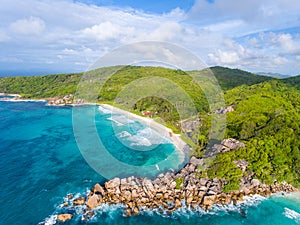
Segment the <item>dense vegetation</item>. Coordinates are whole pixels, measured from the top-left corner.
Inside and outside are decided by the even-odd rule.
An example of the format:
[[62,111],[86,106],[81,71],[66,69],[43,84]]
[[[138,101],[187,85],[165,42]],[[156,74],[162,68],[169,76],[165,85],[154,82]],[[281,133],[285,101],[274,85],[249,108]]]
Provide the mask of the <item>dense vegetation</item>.
[[255,84],[274,79],[274,78],[266,76],[257,75],[238,69],[233,69],[218,66],[210,68],[213,73],[217,79],[220,85],[224,91],[229,90],[233,88],[244,84],[245,85],[251,85]]
[[270,81],[251,86],[244,85],[233,89],[227,92],[225,96],[228,105],[235,105],[235,110],[227,114],[227,137],[233,137],[245,143],[246,147],[241,149],[221,154],[219,154],[209,171],[210,176],[225,177],[229,180],[230,189],[234,189],[238,187],[239,179],[243,175],[233,162],[235,160],[246,160],[249,164],[248,168],[255,173],[255,176],[265,183],[271,184],[274,180],[281,181],[285,181],[293,184],[299,187],[300,181],[300,141],[299,137],[300,133],[300,91],[295,88],[290,87],[279,81]]
[[74,93],[76,90],[76,88],[82,74],[78,73],[79,74],[65,74],[42,76],[18,77],[6,77],[0,79],[0,92],[7,93],[13,93],[20,94],[26,98],[42,98],[59,96],[63,96],[67,94]]
[[298,76],[292,77],[281,80],[287,84],[289,84],[296,87],[296,88],[300,89],[300,75]]
[[[247,144],[244,148],[220,154],[211,162],[207,159],[209,165],[200,176],[227,178],[226,191],[237,189],[243,172],[235,166],[234,160],[246,160],[249,164],[248,169],[254,172],[257,178],[266,183],[271,183],[275,181],[286,181],[297,186],[300,185],[300,81],[300,76],[281,80],[256,75],[240,70],[213,66],[212,70],[225,94],[226,105],[234,107],[234,111],[227,113],[227,120],[226,137],[231,137],[239,140]],[[200,135],[194,146],[194,155],[201,156],[208,141],[211,118],[207,101],[201,89],[186,72],[157,67],[137,67],[128,66],[124,67],[109,67],[91,71],[80,84],[81,89],[88,94],[86,99],[102,102],[111,102],[118,98],[117,103],[132,111],[139,112],[149,110],[154,118],[160,118],[176,131],[180,130],[177,122],[182,119],[172,102],[176,101],[176,96],[172,99],[172,94],[177,92],[176,86],[182,88],[192,100],[199,113],[200,119]],[[54,75],[35,77],[9,77],[0,79],[0,92],[13,93],[20,93],[23,97],[36,98],[63,97],[68,94],[75,93],[82,74],[68,74],[64,75]],[[155,84],[148,85],[147,77],[155,77],[172,81],[175,86],[171,86],[164,81],[157,79]],[[132,105],[129,98],[120,94],[128,89],[131,91],[126,96],[132,98],[140,96]],[[134,83],[134,88],[127,87],[134,80],[143,80],[139,83]],[[143,96],[144,92],[157,93],[153,96]],[[106,81],[106,77],[112,73],[115,74]],[[101,91],[96,88],[100,85],[104,85]],[[158,92],[159,88],[167,90],[166,92]],[[164,98],[161,96],[167,96],[170,92],[170,98]],[[200,72],[192,70],[191,74]],[[177,180],[178,187],[182,181]],[[158,90],[153,89],[154,85]]]

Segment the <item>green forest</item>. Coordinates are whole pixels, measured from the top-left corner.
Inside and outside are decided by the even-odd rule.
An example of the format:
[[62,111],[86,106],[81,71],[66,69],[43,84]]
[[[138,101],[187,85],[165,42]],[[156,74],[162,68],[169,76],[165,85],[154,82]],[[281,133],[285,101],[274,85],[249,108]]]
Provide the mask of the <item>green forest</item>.
[[[246,147],[220,154],[210,162],[208,167],[203,168],[202,176],[226,178],[227,182],[225,190],[229,191],[237,189],[241,177],[245,175],[232,161],[239,160],[246,160],[249,164],[247,169],[254,172],[256,178],[265,183],[270,184],[276,181],[285,181],[297,187],[300,187],[300,76],[282,79],[256,75],[242,70],[219,67],[211,67],[211,71],[215,76],[223,92],[226,106],[232,106],[234,110],[226,114],[226,123],[225,138],[234,138],[244,143]],[[124,66],[126,67],[106,67],[85,73],[24,77],[8,77],[0,79],[0,93],[20,93],[22,97],[34,99],[41,98],[60,98],[68,94],[75,94],[75,97],[83,97],[89,101],[110,103],[141,115],[141,111],[150,111],[152,117],[157,120],[161,119],[176,132],[181,132],[180,120],[192,119],[196,116],[200,117],[199,135],[196,139],[183,134],[184,139],[193,147],[192,154],[198,157],[203,155],[210,136],[211,118],[213,114],[203,91],[190,75],[205,73],[205,71],[185,71],[156,67]],[[197,115],[191,115],[186,112],[179,113],[172,102],[176,102],[176,93],[182,89],[188,95],[197,111]],[[134,81],[142,80],[144,82],[135,82],[133,87],[127,86]],[[142,97],[144,93],[156,93],[151,96]],[[156,78],[154,83],[147,78]],[[171,81],[175,86],[167,83],[166,80]],[[135,102],[130,102],[130,98],[134,98]],[[122,95],[123,91],[127,95]]]

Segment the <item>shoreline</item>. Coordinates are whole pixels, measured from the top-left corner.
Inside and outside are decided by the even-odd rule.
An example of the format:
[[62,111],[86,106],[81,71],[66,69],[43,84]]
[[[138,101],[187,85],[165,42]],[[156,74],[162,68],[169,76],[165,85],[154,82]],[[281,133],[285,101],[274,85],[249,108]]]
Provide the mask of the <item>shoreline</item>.
[[[117,177],[102,184],[96,183],[87,193],[74,197],[73,194],[68,194],[60,206],[63,211],[75,209],[78,206],[82,207],[82,219],[87,221],[91,219],[97,214],[97,210],[104,205],[122,206],[123,216],[133,216],[148,211],[157,211],[169,215],[182,208],[186,208],[193,211],[202,210],[208,212],[215,206],[220,206],[225,208],[232,205],[235,206],[246,203],[249,198],[258,199],[268,198],[275,195],[288,197],[294,194],[299,196],[299,190],[290,185],[285,182],[277,183],[269,185],[261,183],[250,174],[246,181],[241,183],[244,187],[239,190],[227,192],[223,191],[222,184],[227,183],[222,179],[216,179],[200,178],[195,175],[199,170],[197,167],[199,161],[192,158],[181,171],[161,174],[152,180],[147,178],[133,176],[121,179]],[[63,213],[61,214],[56,214],[58,221],[63,222],[72,219],[73,214]],[[182,183],[178,186],[177,179],[183,179]],[[246,214],[242,210],[241,215]]]
[[11,96],[19,98],[22,96],[18,94],[12,94],[0,93],[0,96]]
[[[259,195],[264,197],[268,197],[276,194],[295,193],[298,197],[300,194],[299,189],[294,188],[293,186],[284,182],[268,185],[261,183],[251,175],[249,173],[241,184],[239,190],[229,192],[229,193],[224,192],[222,186],[227,183],[222,179],[217,179],[199,178],[196,174],[202,171],[197,167],[203,165],[203,159],[197,159],[192,157],[186,165],[178,171],[161,174],[152,180],[145,177],[129,177],[121,179],[117,177],[102,184],[97,183],[90,191],[87,195],[74,199],[69,197],[67,201],[63,203],[63,208],[72,210],[77,206],[84,206],[84,216],[85,220],[92,218],[95,213],[95,209],[103,204],[122,204],[124,209],[124,215],[128,216],[135,215],[146,210],[164,209],[167,214],[171,214],[178,209],[185,206],[194,209],[198,207],[208,211],[215,205],[221,205],[226,206],[233,203],[235,205],[240,202],[244,202],[244,197],[247,196]],[[100,106],[113,112],[119,113],[145,124],[153,128],[168,137],[178,149],[183,150],[182,143],[186,144],[181,140],[179,135],[174,134],[172,130],[158,123],[151,118],[143,117],[108,104],[86,103],[80,104],[61,104],[52,106],[70,106],[74,107],[84,105],[93,105]],[[57,220],[63,222],[72,218],[73,214],[57,214]],[[13,100],[9,101],[49,101],[44,99],[36,100],[17,99]]]
[[21,95],[17,94],[12,94],[0,93],[0,96],[12,96],[15,98],[0,98],[0,101],[19,102],[47,102],[45,106],[53,106],[60,107],[67,106],[76,107],[92,105],[93,106],[100,106],[114,112],[120,113],[137,121],[147,125],[159,132],[169,139],[176,148],[184,152],[185,153],[189,151],[191,149],[189,145],[183,141],[180,137],[180,134],[176,134],[169,128],[157,122],[150,118],[144,117],[141,116],[125,110],[119,108],[115,106],[104,103],[92,103],[88,102],[72,103],[67,103],[55,104],[50,98],[40,99],[25,99],[21,98]]
[[180,138],[180,134],[177,134],[173,133],[172,129],[169,128],[159,123],[152,119],[147,117],[143,117],[133,113],[108,104],[95,104],[113,112],[119,113],[124,115],[128,117],[128,118],[132,118],[137,121],[147,125],[148,126],[154,129],[165,136],[172,141],[172,142],[175,146],[175,147],[184,152],[191,148]]

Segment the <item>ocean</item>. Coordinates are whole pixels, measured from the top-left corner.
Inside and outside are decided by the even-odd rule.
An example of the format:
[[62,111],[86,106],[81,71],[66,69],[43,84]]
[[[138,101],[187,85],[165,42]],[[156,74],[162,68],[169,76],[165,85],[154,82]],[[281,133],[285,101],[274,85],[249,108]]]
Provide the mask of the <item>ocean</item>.
[[[277,195],[269,198],[264,198],[257,196],[245,199],[245,203],[235,206],[231,205],[224,207],[216,206],[209,212],[205,212],[200,209],[192,210],[184,207],[169,216],[160,210],[144,212],[137,216],[125,217],[122,211],[122,206],[118,205],[111,206],[103,205],[96,210],[95,215],[90,221],[82,221],[83,208],[79,206],[74,209],[64,209],[60,206],[66,199],[67,194],[72,193],[75,197],[86,195],[88,190],[98,182],[102,183],[114,176],[124,177],[132,175],[153,177],[169,169],[177,169],[185,164],[187,157],[170,142],[167,137],[163,137],[156,131],[144,124],[118,114],[112,116],[111,112],[97,106],[88,106],[76,108],[76,113],[82,115],[81,119],[74,121],[74,107],[55,107],[45,106],[45,102],[20,102],[0,101],[0,174],[1,186],[0,197],[1,201],[0,214],[0,225],[58,224],[55,214],[66,212],[74,214],[74,218],[64,224],[93,224],[140,225],[153,224],[158,225],[197,224],[201,225],[226,224],[248,224],[275,225],[300,224],[300,196],[296,194],[291,194],[284,196]],[[74,132],[74,122],[84,129],[82,133],[88,137],[90,132],[96,130],[98,138],[90,138],[80,139],[80,132]],[[100,139],[108,154],[112,157],[112,161],[108,158],[100,159],[102,154],[95,149]],[[85,158],[84,151],[91,151],[92,161]],[[86,122],[91,115],[96,129]],[[105,163],[96,168],[90,166],[94,161],[96,165]],[[118,161],[120,165],[112,164]],[[88,143],[81,142],[88,139]]]

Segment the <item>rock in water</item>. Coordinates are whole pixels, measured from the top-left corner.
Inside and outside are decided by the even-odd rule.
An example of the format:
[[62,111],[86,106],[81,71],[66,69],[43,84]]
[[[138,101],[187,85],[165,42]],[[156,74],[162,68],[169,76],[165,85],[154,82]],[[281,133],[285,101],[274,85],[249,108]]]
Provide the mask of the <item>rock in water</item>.
[[57,217],[57,221],[62,222],[66,222],[68,220],[72,219],[73,215],[71,214],[59,214]]
[[93,209],[98,206],[99,206],[99,199],[98,195],[94,194],[88,199],[87,204],[88,209]]
[[105,194],[105,192],[102,186],[98,183],[94,186],[93,191],[95,194],[101,194],[103,197]]
[[73,204],[74,206],[83,205],[85,202],[85,198],[84,197],[81,197],[74,199]]
[[212,195],[210,196],[204,196],[202,205],[203,205],[206,210],[210,210],[215,202],[216,196]]

